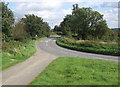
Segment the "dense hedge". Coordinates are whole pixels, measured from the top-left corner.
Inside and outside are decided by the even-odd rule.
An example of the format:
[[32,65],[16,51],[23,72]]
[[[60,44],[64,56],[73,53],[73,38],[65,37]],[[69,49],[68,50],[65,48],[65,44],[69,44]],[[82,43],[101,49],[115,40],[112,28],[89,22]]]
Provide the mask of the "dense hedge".
[[62,38],[59,39],[55,42],[60,46],[74,50],[86,52],[88,52],[100,54],[110,55],[119,56],[120,54],[120,49],[119,51],[120,46],[119,48],[118,44],[104,44],[93,41],[78,42],[74,42],[67,40],[66,40]]

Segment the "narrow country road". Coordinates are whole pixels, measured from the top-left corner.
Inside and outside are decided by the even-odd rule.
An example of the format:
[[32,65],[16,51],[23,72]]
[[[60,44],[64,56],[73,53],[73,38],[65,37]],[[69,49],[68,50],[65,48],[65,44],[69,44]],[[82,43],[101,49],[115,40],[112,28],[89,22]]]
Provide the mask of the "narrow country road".
[[56,38],[55,37],[52,37],[48,38],[46,40],[42,41],[38,44],[38,48],[44,50],[44,51],[52,54],[57,56],[61,56],[74,57],[82,57],[96,59],[101,59],[113,61],[118,61],[118,57],[116,56],[103,55],[91,53],[80,52],[68,49],[61,47],[57,45],[56,44]]
[[[38,42],[36,45],[37,51],[33,56],[21,63],[16,64],[16,65],[4,70],[0,72],[0,79],[2,78],[2,83],[0,85],[5,85],[5,87],[7,87],[7,85],[28,85],[38,74],[39,76],[39,73],[43,71],[44,68],[45,70],[45,66],[46,68],[48,64],[56,58],[58,57],[53,55],[52,55],[39,49],[38,48]],[[10,86],[13,87],[15,86]],[[1,75],[2,73],[2,76]]]
[[2,73],[2,77],[1,75],[0,78],[2,78],[2,84],[5,85],[27,85],[44,69],[45,69],[46,66],[52,61],[56,58],[60,56],[77,57],[83,57],[95,59],[101,59],[113,61],[118,61],[118,57],[114,56],[109,56],[96,54],[81,52],[71,50],[67,49],[57,46],[55,42],[56,40],[56,38],[55,37],[52,37],[48,38],[44,40],[43,40],[36,44],[37,52],[31,57],[25,61],[9,68],[1,72],[0,71],[0,76]]

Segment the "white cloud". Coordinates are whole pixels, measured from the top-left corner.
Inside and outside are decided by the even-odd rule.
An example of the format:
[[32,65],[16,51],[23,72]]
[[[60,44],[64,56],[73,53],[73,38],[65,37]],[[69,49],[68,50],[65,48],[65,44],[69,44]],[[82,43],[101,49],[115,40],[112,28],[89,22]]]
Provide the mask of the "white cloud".
[[16,10],[20,10],[23,9],[25,11],[30,11],[28,10],[33,11],[31,10],[35,11],[48,10],[58,9],[61,5],[61,3],[56,2],[53,4],[48,3],[44,2],[23,2],[19,3],[19,4],[16,9]]
[[118,27],[118,8],[113,8],[110,10],[105,11],[103,12],[104,16],[104,20],[105,18],[107,22],[109,26],[110,27]]
[[[53,26],[59,24],[66,15],[71,13],[73,11],[71,10],[72,8],[72,4],[75,3],[87,2],[85,4],[85,5],[91,7],[97,6],[101,7],[101,5],[111,7],[109,6],[113,6],[114,5],[109,3],[107,4],[101,4],[104,2],[113,2],[113,0],[5,0],[3,1],[12,2],[19,2],[15,9],[14,10],[15,17],[20,17],[20,18],[24,16],[26,14],[34,14],[41,17],[50,24],[50,27],[51,25],[53,29]],[[118,8],[115,8],[107,11],[101,12],[105,15],[104,19],[105,18],[110,26],[110,28],[113,24],[114,22],[114,26],[118,27],[117,26],[118,21],[117,17],[118,19],[117,12],[118,14],[117,9]],[[60,8],[66,3],[69,4],[67,3],[71,4],[71,8],[70,8],[68,9],[66,9]],[[118,0],[114,0],[114,2],[118,2]],[[99,5],[96,5],[96,1],[97,3]]]
[[62,3],[56,2],[55,3],[50,5],[51,2],[46,3],[42,2],[32,2],[34,3],[30,2],[29,3],[27,2],[20,2],[20,4],[19,2],[17,6],[15,10],[14,8],[14,12],[13,10],[15,17],[19,18],[17,17],[21,18],[24,17],[25,14],[34,14],[41,17],[50,24],[50,25],[53,29],[53,26],[59,24],[62,19],[63,19],[65,15],[70,14],[72,12],[71,8],[67,9],[63,9],[59,8],[62,6]]
[[107,8],[105,7],[110,8],[118,8],[118,2],[100,2],[97,4],[93,4],[92,7],[95,8]]

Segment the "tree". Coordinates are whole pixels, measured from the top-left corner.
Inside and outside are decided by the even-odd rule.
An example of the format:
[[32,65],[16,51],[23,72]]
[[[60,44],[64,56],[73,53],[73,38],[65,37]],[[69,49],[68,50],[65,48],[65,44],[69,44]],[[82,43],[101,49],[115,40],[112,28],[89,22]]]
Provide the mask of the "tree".
[[68,36],[72,35],[76,36],[80,39],[84,39],[83,40],[87,39],[91,39],[90,37],[94,38],[94,39],[98,38],[101,39],[106,33],[108,29],[107,23],[106,22],[103,18],[103,14],[102,16],[99,12],[95,11],[94,11],[90,8],[78,8],[78,7],[77,3],[76,5],[73,5],[73,10],[72,15],[67,15],[61,23],[60,25],[61,27],[62,33],[65,35],[70,35]]
[[9,36],[11,36],[12,28],[13,30],[12,26],[14,23],[14,16],[12,11],[8,8],[8,4],[3,3],[5,2],[0,2],[0,4],[2,7],[2,32],[5,37],[2,38],[4,39]]
[[56,32],[61,32],[61,30],[60,26],[56,25],[55,26],[53,31]]
[[72,15],[67,15],[64,19],[62,23],[61,21],[60,27],[61,25],[61,30],[64,36],[65,35],[71,35],[71,21],[72,17],[71,19]]
[[109,30],[105,20],[104,20],[97,22],[95,26],[95,29],[90,31],[93,31],[89,34],[91,34],[95,37],[101,39],[102,39],[103,36],[106,35],[106,34]]
[[73,4],[73,9],[72,10],[74,11],[78,9],[78,7],[79,9],[78,4]]
[[42,30],[42,35],[45,36],[49,37],[50,35],[50,27],[47,22],[43,22],[41,28],[43,31]]
[[106,33],[102,38],[102,40],[107,41],[117,41],[118,43],[119,39],[118,41],[119,38],[118,34],[119,35],[118,33],[120,32],[110,29],[106,32]]
[[38,17],[33,14],[31,15],[25,15],[25,18],[23,19],[25,23],[26,27],[26,30],[30,36],[35,37],[36,35],[37,34],[38,34],[39,29],[40,31],[41,22],[42,24],[42,19]]
[[20,20],[15,26],[13,30],[13,39],[16,40],[20,41],[24,39],[28,36],[25,28],[25,22],[24,24],[23,20]]
[[49,25],[45,22],[42,21],[44,20],[40,17],[36,16],[33,14],[28,14],[30,15],[25,15],[25,18],[23,18],[24,22],[26,26],[26,30],[29,35],[29,36],[33,37],[40,36],[38,37],[45,35],[49,36],[47,35],[49,34],[47,34],[50,29]]
[[[73,5],[73,10],[72,15],[69,15],[65,16],[64,20],[60,23],[60,28],[62,32],[63,35],[71,36],[77,39],[90,40],[98,40],[98,39],[102,40],[106,39],[104,40],[113,40],[112,38],[113,36],[116,41],[119,35],[119,33],[117,37],[117,33],[112,31],[108,28],[108,26],[106,22],[107,21],[103,19],[103,15],[96,11],[93,11],[92,8],[80,8],[79,9],[78,4],[74,4],[76,5]],[[55,26],[55,29],[57,29],[57,26]]]
[[[76,27],[75,29],[77,32],[78,36],[82,38],[83,40],[88,39],[89,35],[97,36],[98,38],[98,36],[102,37],[102,34],[103,36],[105,32],[107,28],[108,30],[108,27],[105,20],[103,18],[103,14],[102,16],[99,12],[95,11],[94,11],[90,8],[80,8],[74,11],[73,12],[74,16],[73,14],[74,18],[73,22],[74,21],[73,25],[77,26]],[[99,34],[98,31],[101,32],[103,33],[101,34]]]

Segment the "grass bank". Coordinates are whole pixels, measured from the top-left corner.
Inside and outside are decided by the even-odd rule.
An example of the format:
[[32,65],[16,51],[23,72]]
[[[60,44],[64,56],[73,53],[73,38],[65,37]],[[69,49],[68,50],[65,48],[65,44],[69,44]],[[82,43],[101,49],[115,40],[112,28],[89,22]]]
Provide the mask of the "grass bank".
[[38,77],[29,84],[31,85],[118,85],[118,64],[117,62],[101,60],[97,59],[91,59],[75,57],[60,57],[55,60],[49,65],[48,66],[42,73],[40,73]]
[[50,37],[59,36],[56,34],[51,34]]
[[59,39],[55,42],[58,44],[58,45],[66,48],[79,51],[88,52],[100,54],[110,55],[119,56],[120,55],[120,51],[119,48],[120,50],[120,45],[118,45],[118,43],[113,42],[109,42],[95,41],[84,40],[83,42],[83,40],[79,40],[79,41],[64,37]]
[[34,40],[28,39],[22,42],[18,41],[16,41],[12,40],[3,44],[2,58],[0,58],[1,63],[2,61],[2,66],[0,66],[0,70],[3,70],[9,67],[21,62],[25,60],[31,56],[36,52],[35,43],[36,42],[45,38],[40,38],[36,40]]

